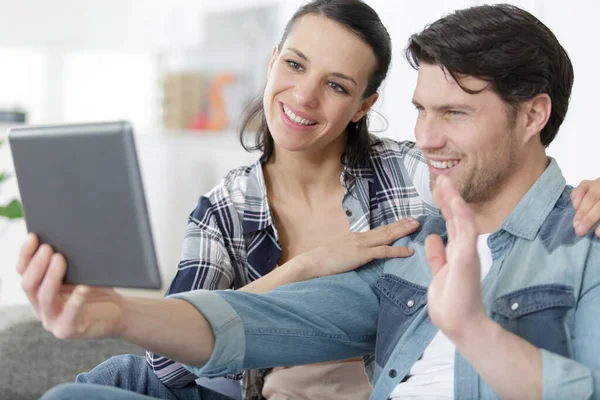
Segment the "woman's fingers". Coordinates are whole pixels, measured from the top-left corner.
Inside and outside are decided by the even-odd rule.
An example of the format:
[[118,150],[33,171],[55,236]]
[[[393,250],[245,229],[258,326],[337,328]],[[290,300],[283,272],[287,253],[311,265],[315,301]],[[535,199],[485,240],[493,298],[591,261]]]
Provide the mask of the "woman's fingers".
[[374,229],[367,232],[354,234],[360,236],[360,247],[375,247],[389,244],[416,231],[420,225],[412,216]]
[[408,247],[402,246],[397,247],[384,245],[371,248],[368,254],[370,254],[370,260],[364,262],[366,263],[374,259],[395,258],[404,258],[412,256],[414,254],[414,250]]

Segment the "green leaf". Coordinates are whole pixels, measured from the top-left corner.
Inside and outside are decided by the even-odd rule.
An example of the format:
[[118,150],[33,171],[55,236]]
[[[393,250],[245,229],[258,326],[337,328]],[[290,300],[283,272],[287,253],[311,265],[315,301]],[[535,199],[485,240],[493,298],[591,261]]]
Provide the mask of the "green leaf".
[[0,173],[0,182],[4,181],[5,180],[9,177],[9,174],[1,172]]
[[11,219],[15,219],[22,218],[23,216],[22,208],[20,202],[16,200],[12,200],[7,206],[1,207],[0,205],[0,217],[5,217]]

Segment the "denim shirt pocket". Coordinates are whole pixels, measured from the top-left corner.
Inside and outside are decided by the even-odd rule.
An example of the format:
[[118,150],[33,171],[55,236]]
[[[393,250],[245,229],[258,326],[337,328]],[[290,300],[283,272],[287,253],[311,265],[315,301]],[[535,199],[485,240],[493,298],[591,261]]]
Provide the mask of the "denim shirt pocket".
[[406,331],[418,313],[425,305],[427,301],[427,288],[410,282],[391,274],[383,274],[376,284],[375,289],[379,292],[380,308],[377,335],[376,362],[380,365],[384,365],[387,361],[399,340]]
[[570,351],[567,332],[564,321],[567,311],[573,307],[575,303],[572,287],[555,284],[545,284],[518,290],[505,295],[496,300],[492,309],[492,318],[505,329],[523,338],[538,348],[542,348],[562,356],[569,357]]

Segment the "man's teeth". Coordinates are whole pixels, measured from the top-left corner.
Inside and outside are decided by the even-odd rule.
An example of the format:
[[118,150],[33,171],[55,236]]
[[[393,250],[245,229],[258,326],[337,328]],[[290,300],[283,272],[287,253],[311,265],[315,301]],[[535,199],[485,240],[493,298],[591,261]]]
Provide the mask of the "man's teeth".
[[430,164],[434,167],[440,169],[444,169],[451,168],[457,165],[459,161],[458,160],[438,161],[430,160]]
[[284,112],[289,119],[298,124],[307,126],[316,124],[316,121],[314,121],[302,118],[296,115],[284,105],[283,104],[283,108]]

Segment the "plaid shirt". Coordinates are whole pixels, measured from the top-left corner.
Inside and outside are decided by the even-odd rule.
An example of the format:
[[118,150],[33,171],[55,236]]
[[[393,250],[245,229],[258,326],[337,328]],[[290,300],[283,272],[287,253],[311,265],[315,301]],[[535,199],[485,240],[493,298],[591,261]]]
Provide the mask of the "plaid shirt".
[[[200,289],[238,289],[272,271],[277,264],[281,250],[268,202],[265,183],[261,165],[258,161],[252,165],[233,170],[211,191],[201,198],[189,218],[184,239],[182,257],[178,265],[178,271],[167,292],[171,294]],[[350,221],[350,230],[357,232],[364,231],[393,222],[405,217],[439,213],[430,200],[428,169],[421,152],[410,142],[398,142],[387,139],[375,139],[370,154],[370,165],[363,168],[346,168],[341,177],[343,183],[345,175],[350,177],[348,188],[342,202]],[[198,378],[180,364],[155,354],[148,352],[147,359],[150,366],[162,382],[169,387],[183,387]],[[262,387],[267,370],[251,370],[244,373],[244,399],[249,400],[262,399]]]

